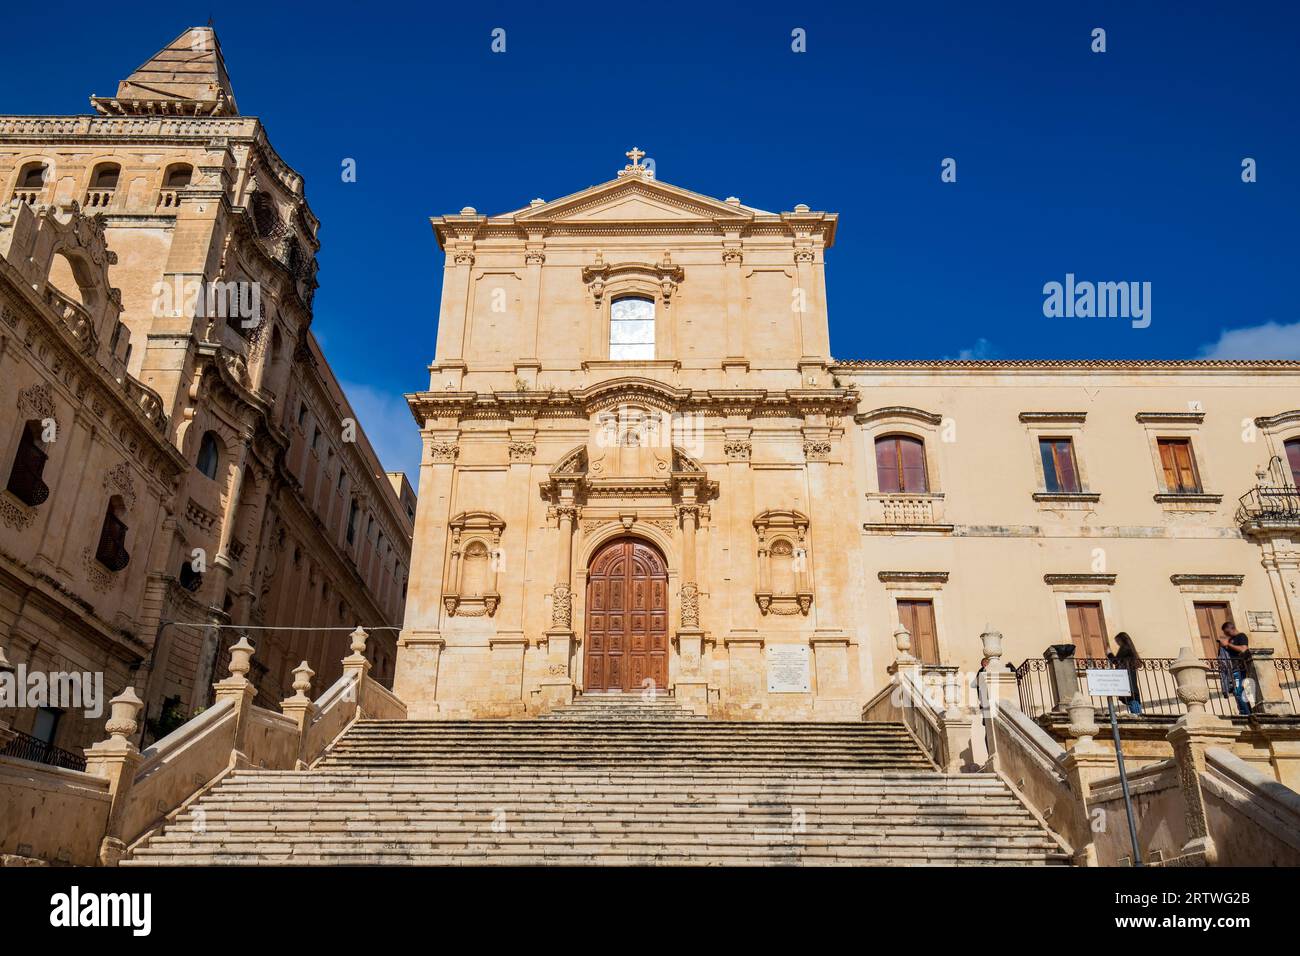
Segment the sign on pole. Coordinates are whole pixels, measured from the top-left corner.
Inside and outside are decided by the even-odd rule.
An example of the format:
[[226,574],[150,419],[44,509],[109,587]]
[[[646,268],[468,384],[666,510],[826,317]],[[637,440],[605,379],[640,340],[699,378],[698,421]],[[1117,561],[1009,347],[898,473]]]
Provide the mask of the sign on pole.
[[1139,847],[1133,806],[1123,757],[1121,741],[1114,703],[1114,697],[1133,697],[1133,691],[1130,671],[1125,668],[1089,669],[1085,672],[1089,696],[1106,698],[1116,754],[1120,780],[1125,806],[1135,866],[1143,866]]
[[1128,669],[1114,669],[1090,669],[1086,671],[1087,686],[1089,696],[1098,697],[1132,697],[1132,689]]

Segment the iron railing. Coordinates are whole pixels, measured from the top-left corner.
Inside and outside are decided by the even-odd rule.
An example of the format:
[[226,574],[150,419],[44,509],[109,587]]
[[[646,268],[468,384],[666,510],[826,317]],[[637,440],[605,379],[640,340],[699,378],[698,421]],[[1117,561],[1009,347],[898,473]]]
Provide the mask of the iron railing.
[[55,747],[49,743],[22,732],[10,731],[16,736],[0,751],[0,755],[10,756],[38,763],[80,771],[84,771],[86,767],[86,757]]
[[[1143,715],[1154,716],[1179,716],[1186,713],[1186,707],[1178,697],[1175,679],[1170,669],[1175,660],[1170,658],[1144,658],[1131,672]],[[1052,685],[1049,660],[1030,658],[1015,669],[1021,710],[1030,717],[1037,717],[1056,708],[1058,702]],[[1201,659],[1208,694],[1207,711],[1222,717],[1238,716],[1238,710],[1234,696],[1224,693],[1224,685],[1232,686],[1228,673],[1231,663],[1215,659]],[[1300,658],[1272,658],[1271,665],[1277,669],[1278,684],[1293,713],[1300,715]],[[1072,658],[1076,680],[1080,691],[1086,690],[1086,671],[1090,669],[1114,669],[1119,665],[1108,659]],[[1106,698],[1092,697],[1094,709],[1106,709]],[[1252,664],[1245,664],[1245,673],[1249,675]]]
[[1240,497],[1236,518],[1239,524],[1253,525],[1288,524],[1300,524],[1300,489],[1288,485],[1269,486],[1259,485]]

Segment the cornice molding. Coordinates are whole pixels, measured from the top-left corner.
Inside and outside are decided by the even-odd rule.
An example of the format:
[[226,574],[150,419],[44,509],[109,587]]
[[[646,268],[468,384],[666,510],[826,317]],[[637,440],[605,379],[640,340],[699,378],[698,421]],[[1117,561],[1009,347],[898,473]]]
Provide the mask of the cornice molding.
[[1179,587],[1213,587],[1222,588],[1229,587],[1233,588],[1240,587],[1244,580],[1244,575],[1238,574],[1206,573],[1177,573],[1170,576],[1171,583]]
[[947,571],[879,571],[878,580],[883,583],[934,583],[938,584],[947,583],[951,574]]
[[1179,411],[1136,412],[1135,419],[1138,423],[1149,424],[1178,425],[1202,424],[1205,417],[1205,412]]
[[1044,583],[1052,587],[1069,586],[1113,586],[1117,579],[1117,573],[1048,573],[1043,576]]
[[905,406],[885,406],[866,412],[853,415],[856,424],[865,424],[896,419],[901,419],[914,421],[932,426],[937,426],[941,424],[943,419],[941,415],[913,407]]
[[1019,413],[1019,422],[1029,424],[1084,424],[1087,415],[1086,411],[1027,411]]

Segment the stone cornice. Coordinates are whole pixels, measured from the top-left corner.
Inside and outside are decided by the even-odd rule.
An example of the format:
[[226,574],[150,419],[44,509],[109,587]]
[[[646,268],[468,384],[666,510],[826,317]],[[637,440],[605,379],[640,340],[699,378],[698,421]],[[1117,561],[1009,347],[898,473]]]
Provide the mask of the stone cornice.
[[858,424],[867,424],[879,421],[887,421],[893,419],[905,419],[919,422],[933,426],[937,426],[942,423],[942,415],[925,411],[918,408],[906,406],[887,406],[874,409],[867,412],[854,415],[854,421]]
[[1156,411],[1154,412],[1137,412],[1134,419],[1139,423],[1148,424],[1183,425],[1204,423],[1205,412],[1179,411]]
[[1204,573],[1177,573],[1170,576],[1171,583],[1180,587],[1213,587],[1220,588],[1229,587],[1233,588],[1240,587],[1244,580],[1244,575],[1238,574]]
[[1027,424],[1083,424],[1086,419],[1087,411],[1026,411],[1019,414],[1019,422]]
[[941,371],[1004,372],[1106,371],[1127,372],[1160,371],[1274,371],[1300,373],[1300,361],[1277,359],[1244,360],[1069,360],[834,360],[831,364],[831,371]]
[[481,393],[458,391],[408,393],[405,397],[417,423],[423,427],[427,419],[511,419],[521,417],[555,417],[588,418],[601,409],[636,400],[665,412],[694,412],[724,416],[770,417],[780,415],[799,417],[815,414],[851,414],[857,406],[858,394],[852,389],[789,389],[778,391],[763,389],[680,389],[647,379],[627,378],[606,381],[583,389],[550,392],[534,391]]
[[1254,424],[1258,427],[1264,429],[1273,429],[1292,424],[1300,424],[1300,409],[1293,409],[1270,416],[1254,418]]
[[948,571],[879,571],[877,579],[883,583],[947,583],[950,575]]
[[1050,586],[1113,586],[1117,579],[1117,573],[1048,573],[1043,576],[1044,583]]

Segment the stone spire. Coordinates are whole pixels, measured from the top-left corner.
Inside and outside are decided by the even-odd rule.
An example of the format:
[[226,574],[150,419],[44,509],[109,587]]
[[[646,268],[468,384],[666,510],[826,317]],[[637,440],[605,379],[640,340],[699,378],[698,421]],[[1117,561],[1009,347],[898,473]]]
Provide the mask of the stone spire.
[[157,53],[120,83],[116,96],[110,97],[91,96],[91,102],[98,113],[109,115],[231,116],[239,114],[215,30],[210,26],[189,28]]

